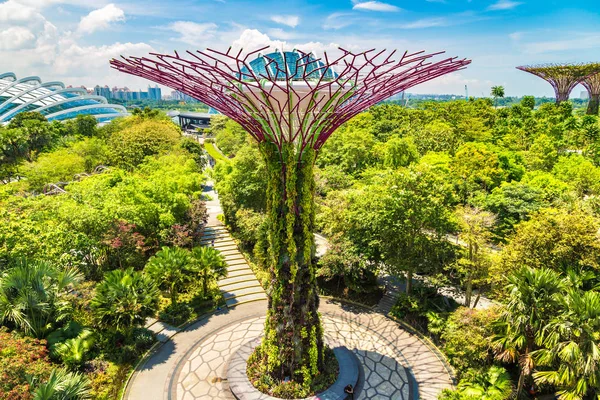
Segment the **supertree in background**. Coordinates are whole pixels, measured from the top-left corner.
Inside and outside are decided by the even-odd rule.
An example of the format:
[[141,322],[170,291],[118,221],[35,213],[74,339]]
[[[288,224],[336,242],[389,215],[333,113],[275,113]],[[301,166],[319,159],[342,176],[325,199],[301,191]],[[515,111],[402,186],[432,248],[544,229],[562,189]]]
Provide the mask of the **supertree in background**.
[[325,53],[320,57],[297,50],[286,52],[277,51],[264,54],[268,46],[250,52],[210,50],[167,55],[153,53],[148,57],[132,57],[111,60],[112,66],[120,71],[145,78],[180,91],[219,111],[240,124],[257,142],[267,167],[268,180],[267,195],[268,266],[269,272],[268,307],[264,338],[259,348],[269,375],[280,381],[286,377],[307,386],[323,366],[323,334],[318,309],[319,303],[314,258],[315,185],[313,167],[320,148],[339,126],[370,106],[421,83],[464,68],[470,61],[465,59],[449,58],[433,59],[440,54],[375,51],[353,52],[340,48],[332,58]]
[[518,69],[535,75],[545,80],[551,84],[555,92],[556,100],[557,104],[563,101],[567,101],[572,90],[587,77],[595,73],[600,72],[600,64],[592,63],[583,63],[581,64],[546,64],[523,66],[515,67]]
[[589,100],[587,110],[587,115],[598,115],[600,102],[600,71],[588,76],[581,81],[581,84],[585,87],[588,92]]

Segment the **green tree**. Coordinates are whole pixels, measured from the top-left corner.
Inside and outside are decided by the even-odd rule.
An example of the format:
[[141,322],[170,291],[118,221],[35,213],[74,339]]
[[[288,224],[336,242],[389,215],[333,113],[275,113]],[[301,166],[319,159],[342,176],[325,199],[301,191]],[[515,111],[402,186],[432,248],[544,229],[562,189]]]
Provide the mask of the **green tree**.
[[397,136],[392,136],[388,141],[381,145],[375,147],[374,151],[381,154],[381,158],[384,166],[392,168],[405,167],[412,163],[416,162],[419,158],[419,153],[411,138],[401,138]]
[[149,259],[143,271],[150,276],[161,288],[168,290],[172,303],[177,305],[178,294],[186,289],[186,288],[193,280],[197,273],[194,269],[189,251],[185,249],[175,247],[171,248],[167,247],[163,247],[161,251],[157,252],[154,256]]
[[68,291],[76,284],[81,281],[82,277],[76,268],[68,267],[61,270],[47,262],[22,260],[17,266],[10,269],[0,280],[0,320],[13,326],[23,332],[40,338],[45,336],[57,322],[64,320],[68,315],[69,308]]
[[[457,260],[457,268],[464,277],[465,293],[465,306],[470,308],[473,289],[473,284],[484,283],[487,279],[490,260],[489,259],[488,249],[491,236],[490,228],[492,227],[495,221],[494,215],[486,211],[468,206],[461,206],[456,211],[459,228],[459,240],[462,240],[467,246],[467,252],[466,256]],[[480,293],[472,306],[475,307],[479,299]]]
[[520,373],[516,393],[521,394],[526,379],[534,372],[535,362],[532,354],[538,347],[543,338],[543,332],[550,320],[559,310],[557,297],[564,289],[563,281],[558,273],[546,268],[536,269],[525,267],[509,275],[506,289],[508,296],[508,302],[503,306],[496,326],[497,332],[493,339],[493,345],[498,359],[504,362],[518,363]]
[[91,306],[97,322],[101,328],[108,328],[127,335],[137,326],[143,325],[147,317],[154,316],[158,307],[159,292],[155,283],[148,277],[129,268],[125,270],[117,270],[106,273],[103,281],[97,285],[95,296],[91,302]]
[[598,235],[598,220],[592,216],[580,210],[552,209],[543,210],[532,215],[531,219],[520,223],[516,228],[515,234],[501,252],[499,260],[499,268],[503,271],[513,271],[523,266],[538,268],[546,267],[559,272],[566,272],[569,268],[586,269],[596,271],[600,270],[600,239]]
[[533,110],[535,107],[535,97],[533,96],[523,96],[520,103],[522,107]]
[[600,397],[600,293],[593,291],[582,291],[573,287],[568,290],[566,295],[559,296],[559,303],[562,311],[555,316],[544,329],[543,339],[545,348],[534,351],[532,357],[540,368],[533,375],[537,384],[548,384],[558,388],[559,400],[580,400]]
[[545,134],[541,134],[535,139],[529,150],[528,156],[529,164],[533,170],[551,171],[558,158],[558,152],[554,140]]
[[503,86],[493,86],[491,89],[491,94],[494,99],[494,104],[495,108],[497,106],[497,102],[499,98],[504,98],[505,94],[505,91]]
[[452,167],[453,172],[458,178],[459,191],[463,194],[463,198],[468,198],[477,191],[482,190],[487,192],[498,186],[506,177],[506,172],[500,166],[500,161],[497,153],[489,149],[485,144],[481,143],[469,142],[461,146],[457,151]]
[[192,260],[198,271],[199,276],[202,283],[203,295],[206,296],[208,291],[208,285],[213,282],[215,282],[219,279],[227,276],[227,265],[223,256],[218,250],[212,247],[195,247],[191,253]]
[[164,120],[148,118],[141,119],[134,117],[130,117],[133,119],[127,119],[121,123],[121,128],[110,135],[108,143],[111,149],[111,159],[114,164],[125,169],[131,170],[143,162],[145,157],[157,154],[172,147],[178,141],[181,136],[181,131],[173,122]]

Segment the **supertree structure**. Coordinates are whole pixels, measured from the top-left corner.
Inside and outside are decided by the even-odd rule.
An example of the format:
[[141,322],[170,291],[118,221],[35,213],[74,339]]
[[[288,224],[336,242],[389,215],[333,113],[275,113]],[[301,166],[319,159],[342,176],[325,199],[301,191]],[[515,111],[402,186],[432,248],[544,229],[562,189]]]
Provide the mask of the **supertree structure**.
[[596,72],[588,76],[581,81],[581,83],[586,89],[588,91],[589,99],[587,110],[587,114],[592,115],[598,115],[600,102],[600,72]]
[[545,80],[551,84],[554,89],[557,103],[568,100],[571,92],[576,85],[580,83],[586,77],[595,72],[600,72],[599,64],[584,63],[580,64],[545,64],[525,66],[518,66],[517,69],[533,74]]
[[176,51],[173,55],[153,54],[149,57],[130,57],[111,61],[112,66],[118,70],[148,79],[180,91],[203,102],[239,123],[257,142],[267,166],[267,233],[269,279],[267,318],[265,324],[265,335],[258,350],[269,374],[278,381],[287,378],[308,386],[323,365],[323,336],[318,309],[319,303],[314,264],[314,184],[313,167],[317,153],[336,128],[370,106],[418,84],[463,68],[471,62],[465,59],[447,58],[431,61],[437,54],[376,51],[352,52],[341,48],[334,58],[325,53],[320,57],[300,51],[264,53],[268,46],[244,54],[241,50],[187,52],[183,58]]

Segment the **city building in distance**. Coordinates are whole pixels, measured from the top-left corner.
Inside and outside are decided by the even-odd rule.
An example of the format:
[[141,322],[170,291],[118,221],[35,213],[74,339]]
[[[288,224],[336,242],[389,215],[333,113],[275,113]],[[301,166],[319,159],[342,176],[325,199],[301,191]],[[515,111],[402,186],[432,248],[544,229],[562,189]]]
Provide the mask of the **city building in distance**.
[[96,85],[92,91],[96,95],[102,96],[108,99],[115,99],[124,101],[139,100],[153,100],[158,101],[162,99],[161,89],[156,85],[153,87],[149,86],[147,91],[133,91],[126,87],[122,88],[114,87],[111,90],[108,85],[102,86]]
[[42,83],[41,79],[36,76],[30,76],[18,79],[14,73],[9,72],[0,74],[0,124],[6,124],[20,112],[29,111],[39,112],[50,121],[63,121],[75,118],[79,115],[92,115],[101,123],[107,122],[117,117],[124,116],[128,114],[123,106],[108,103],[107,98],[101,95],[91,94],[83,87],[66,87],[62,82],[54,81]]

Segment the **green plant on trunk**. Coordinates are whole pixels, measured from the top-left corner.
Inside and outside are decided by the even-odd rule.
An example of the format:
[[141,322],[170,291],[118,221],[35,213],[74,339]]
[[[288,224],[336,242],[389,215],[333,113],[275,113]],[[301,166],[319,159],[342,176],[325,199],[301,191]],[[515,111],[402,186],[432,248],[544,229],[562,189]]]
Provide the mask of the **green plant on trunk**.
[[315,271],[317,265],[313,262],[314,248],[314,194],[315,184],[313,172],[316,151],[307,148],[301,154],[293,143],[284,143],[279,150],[273,143],[261,143],[260,148],[266,163],[268,180],[267,194],[268,254],[270,268],[269,303],[265,325],[265,336],[261,345],[261,352],[264,356],[268,371],[275,379],[283,380],[287,377],[309,386],[313,378],[323,366],[323,349],[322,328],[318,311],[319,302]]

